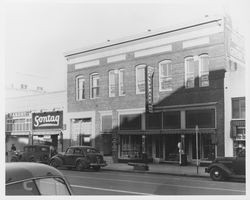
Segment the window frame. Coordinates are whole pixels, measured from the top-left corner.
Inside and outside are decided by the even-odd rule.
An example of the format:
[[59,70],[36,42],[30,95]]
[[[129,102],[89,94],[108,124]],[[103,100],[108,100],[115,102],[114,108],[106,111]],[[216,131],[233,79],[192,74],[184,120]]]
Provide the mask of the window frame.
[[[118,70],[120,71],[119,72],[118,79],[119,79],[118,82],[119,92],[119,96],[125,96],[126,95],[125,88],[124,80],[125,78],[124,79],[125,75],[125,70],[126,69],[122,68]],[[123,74],[122,85],[121,82],[121,73],[123,70]],[[123,85],[123,95],[121,92],[122,90],[121,89]]]
[[[209,55],[206,53],[199,55],[199,87],[207,87],[209,86]],[[208,60],[208,70],[206,71],[201,71],[203,70],[202,68],[203,64],[202,59],[203,58],[206,57]],[[202,85],[202,76],[208,76],[207,78],[208,80],[208,85]]]
[[[184,61],[185,69],[185,88],[187,89],[194,88],[195,86],[195,63],[194,66],[193,72],[188,72],[188,68],[189,66],[187,62],[192,59],[194,64],[195,60],[194,56],[187,56],[189,57],[185,57]],[[193,85],[192,87],[188,87],[187,80],[188,82],[189,76],[188,78],[189,74],[189,73],[193,73],[193,79],[192,77],[193,81]]]
[[[80,75],[76,77],[76,101],[81,101],[86,99],[86,91],[85,93],[86,89],[85,90],[86,86],[86,82],[83,75]],[[79,80],[82,79],[84,84],[84,87],[82,88],[84,93],[84,98],[80,98],[80,94],[79,96],[80,91],[80,87],[78,86],[80,86],[79,82],[80,84]]]
[[[136,65],[135,69],[136,73],[135,72],[136,78],[136,94],[145,94],[145,79],[146,77],[145,76],[146,64],[138,64],[140,65]],[[144,69],[144,91],[143,92],[139,91],[138,84],[138,70],[140,69]]]
[[[116,74],[115,76],[116,73],[114,69],[112,69],[108,71],[108,93],[109,97],[115,97],[116,95]],[[114,82],[111,86],[111,73],[113,73]],[[111,89],[112,85],[114,88],[114,93],[111,93],[112,90]]]
[[[90,75],[90,99],[95,99],[100,97],[100,74],[98,73],[93,73],[91,74]],[[94,77],[97,76],[99,80],[98,86],[97,87],[93,87],[93,77]],[[98,90],[98,96],[95,96],[94,98],[93,93],[93,88],[99,89]]]
[[[168,91],[172,91],[172,87],[171,86],[165,89],[162,89],[162,80],[165,79],[167,80],[165,81],[170,81],[172,80],[173,72],[172,60],[168,59],[164,60],[161,60],[163,61],[159,62],[158,66],[159,68],[159,91],[161,92]],[[170,64],[167,68],[171,67],[170,68],[170,70],[168,68],[167,70],[168,73],[167,76],[165,76],[163,75],[162,64]],[[170,71],[170,75],[169,72],[169,70]]]

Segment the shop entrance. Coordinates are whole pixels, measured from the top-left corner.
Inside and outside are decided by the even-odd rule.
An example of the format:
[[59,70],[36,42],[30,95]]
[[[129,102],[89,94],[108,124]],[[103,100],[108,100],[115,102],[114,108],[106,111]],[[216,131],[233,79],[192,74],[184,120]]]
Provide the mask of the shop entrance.
[[181,136],[179,135],[174,134],[170,134],[166,136],[165,143],[165,160],[168,161],[178,161],[179,159],[179,155],[178,142],[180,142],[181,138]]

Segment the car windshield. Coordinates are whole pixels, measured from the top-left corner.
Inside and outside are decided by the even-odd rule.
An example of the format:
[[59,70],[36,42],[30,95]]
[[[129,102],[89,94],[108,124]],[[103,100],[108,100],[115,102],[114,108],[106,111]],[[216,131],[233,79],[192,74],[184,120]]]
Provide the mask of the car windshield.
[[26,181],[12,184],[8,184],[6,187],[6,195],[70,195],[70,193],[64,180],[60,178],[40,178],[42,179],[30,180]]
[[42,195],[68,195],[70,194],[66,184],[65,183],[63,179],[59,178],[45,178],[43,179],[39,179],[35,180],[37,187],[41,194]]
[[99,153],[99,151],[93,148],[87,148],[86,151],[88,153]]

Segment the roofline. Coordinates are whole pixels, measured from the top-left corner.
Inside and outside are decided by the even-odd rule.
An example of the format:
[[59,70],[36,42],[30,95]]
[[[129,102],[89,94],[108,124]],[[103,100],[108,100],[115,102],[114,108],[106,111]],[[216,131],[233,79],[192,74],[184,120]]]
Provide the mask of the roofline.
[[106,48],[115,46],[131,42],[148,38],[153,37],[160,35],[186,29],[189,28],[206,24],[223,20],[224,16],[211,16],[213,17],[208,17],[190,22],[176,25],[155,30],[156,31],[151,31],[131,36],[121,38],[116,40],[98,44],[84,48],[72,50],[64,53],[64,56],[67,57],[73,56],[97,50],[105,49]]

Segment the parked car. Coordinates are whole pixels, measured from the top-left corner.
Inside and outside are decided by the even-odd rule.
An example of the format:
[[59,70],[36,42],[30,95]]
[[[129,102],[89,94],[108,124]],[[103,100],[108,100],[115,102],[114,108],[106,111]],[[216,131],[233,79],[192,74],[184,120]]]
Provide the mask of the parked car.
[[238,157],[226,157],[216,158],[206,169],[205,167],[205,172],[210,173],[210,178],[211,176],[212,180],[219,181],[224,180],[228,178],[240,178],[245,179],[245,151],[241,151],[237,156]]
[[58,170],[52,167],[45,164],[35,163],[21,162],[16,163],[6,163],[6,178],[5,183],[6,191],[6,195],[72,195],[72,191],[70,186],[68,182],[62,173]]
[[105,160],[103,158],[102,154],[96,149],[92,147],[88,146],[71,146],[64,152],[58,154],[54,156],[50,159],[50,165],[57,168],[58,167],[66,167],[70,169],[75,168],[79,171],[86,169],[92,168],[97,171],[99,171],[101,167],[103,167],[107,165]]
[[11,158],[11,162],[39,162],[48,164],[49,163],[50,153],[50,146],[46,145],[25,145],[23,151],[14,153]]

